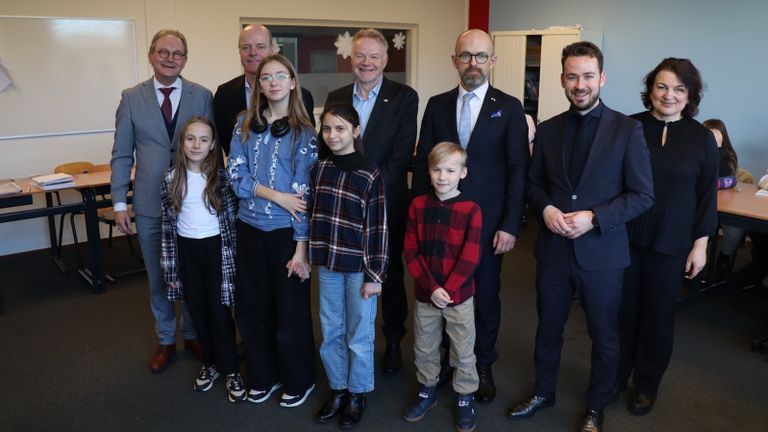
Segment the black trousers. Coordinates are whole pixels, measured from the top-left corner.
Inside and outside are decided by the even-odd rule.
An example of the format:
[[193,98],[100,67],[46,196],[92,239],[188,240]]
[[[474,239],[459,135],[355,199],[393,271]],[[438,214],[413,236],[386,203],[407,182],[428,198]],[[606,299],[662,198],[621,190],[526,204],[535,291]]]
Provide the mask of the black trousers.
[[[534,391],[536,395],[550,397],[555,395],[563,341],[563,330],[573,302],[573,292],[577,292],[587,319],[588,333],[592,341],[590,378],[585,400],[587,409],[602,409],[612,399],[619,357],[619,344],[618,317],[621,299],[621,286],[624,269],[593,272],[583,270],[578,264],[571,249],[569,262],[553,264],[537,263],[537,309],[539,317],[535,347],[535,356],[536,382]],[[572,248],[570,241],[568,247]]]
[[293,240],[293,228],[288,228],[265,232],[238,220],[236,224],[237,240],[236,266],[237,272],[237,289],[235,297],[235,315],[245,351],[248,380],[252,388],[266,390],[278,382],[282,384],[286,393],[294,395],[302,392],[315,383],[315,354],[310,301],[310,280],[302,282],[295,276],[287,277],[286,264],[294,254],[297,242]]
[[235,327],[229,307],[221,303],[222,258],[221,251],[221,237],[218,235],[202,239],[191,239],[178,236],[179,271],[185,300],[202,348],[204,366],[210,366],[216,364],[219,370],[226,374],[238,372],[238,368],[235,335]]
[[402,257],[404,244],[405,222],[407,215],[407,207],[404,214],[397,214],[392,212],[388,214],[389,222],[389,263],[387,277],[382,286],[381,302],[382,306],[382,331],[388,343],[398,343],[406,333],[405,324],[408,313],[406,291],[404,281],[404,266]]
[[624,387],[632,374],[636,392],[655,397],[663,375],[668,367],[673,352],[674,316],[677,297],[684,273],[686,257],[660,254],[650,249],[631,246],[631,265],[625,271],[620,319],[621,356],[617,379],[617,385]]

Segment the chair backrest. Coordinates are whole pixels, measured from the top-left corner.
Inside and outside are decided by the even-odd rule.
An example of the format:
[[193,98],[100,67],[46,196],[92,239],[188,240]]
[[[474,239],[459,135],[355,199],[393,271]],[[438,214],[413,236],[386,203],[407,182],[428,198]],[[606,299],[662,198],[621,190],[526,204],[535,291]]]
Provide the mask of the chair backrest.
[[105,163],[103,164],[98,164],[92,165],[92,166],[89,172],[99,172],[110,171],[111,167],[109,163]]
[[93,164],[91,162],[83,161],[79,161],[75,162],[72,162],[59,165],[54,169],[54,173],[61,173],[73,175],[87,173],[93,168]]

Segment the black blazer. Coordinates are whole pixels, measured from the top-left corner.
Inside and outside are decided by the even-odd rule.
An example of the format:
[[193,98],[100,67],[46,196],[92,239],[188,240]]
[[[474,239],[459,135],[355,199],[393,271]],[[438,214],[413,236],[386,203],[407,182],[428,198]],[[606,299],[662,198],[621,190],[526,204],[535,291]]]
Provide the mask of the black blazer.
[[[481,206],[483,215],[483,236],[493,235],[498,229],[516,237],[519,233],[524,203],[526,170],[529,157],[527,124],[522,106],[519,100],[499,90],[489,86],[467,147],[467,176],[460,183],[459,188],[462,194]],[[435,144],[445,141],[459,143],[456,118],[458,87],[450,91],[434,96],[429,100],[422,121],[419,143],[414,167],[413,188],[414,196],[426,193],[431,187],[428,173],[427,156]]]
[[[409,86],[384,78],[380,90],[366,127],[365,133],[361,138],[364,157],[379,168],[384,180],[390,218],[397,214],[404,218],[410,201],[407,179],[407,171],[412,161],[417,135],[418,93]],[[352,104],[353,96],[353,84],[332,91],[327,98],[327,104],[340,102]]]
[[[247,104],[245,94],[245,76],[241,75],[219,86],[214,96],[214,120],[217,132],[218,140],[225,153],[229,153],[231,139],[237,117],[242,112],[246,110]],[[312,95],[310,91],[302,87],[301,89],[303,102],[313,125],[315,124],[313,112],[314,108],[314,103]]]
[[[600,271],[622,269],[630,264],[628,238],[625,224],[651,207],[654,201],[652,177],[649,155],[641,124],[634,120],[605,106],[593,142],[578,184],[571,184],[563,156],[564,132],[569,112],[567,111],[540,124],[536,133],[533,158],[528,174],[529,186],[528,197],[530,205],[540,219],[545,206],[552,205],[564,213],[583,210],[592,210],[596,215],[600,226],[573,240],[573,249],[577,262],[586,271]],[[534,253],[538,260],[551,264],[564,264],[568,262],[568,239],[552,232],[542,223]]]

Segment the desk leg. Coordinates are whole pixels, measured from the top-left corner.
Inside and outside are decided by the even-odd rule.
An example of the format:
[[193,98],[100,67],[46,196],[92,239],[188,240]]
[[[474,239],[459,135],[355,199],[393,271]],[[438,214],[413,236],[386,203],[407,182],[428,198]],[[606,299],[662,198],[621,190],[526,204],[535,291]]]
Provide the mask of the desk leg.
[[100,293],[104,291],[105,287],[105,276],[98,218],[96,204],[96,195],[94,190],[90,188],[80,189],[85,206],[85,217],[90,263],[90,272],[85,269],[80,269],[79,274],[92,285],[95,293]]
[[[58,244],[57,235],[55,216],[53,215],[47,216],[50,242],[50,244],[54,262],[63,274],[68,274],[68,268],[64,263],[61,254],[61,245]],[[53,207],[52,193],[47,192],[45,193],[46,207],[49,208]],[[63,230],[63,226],[59,228]]]

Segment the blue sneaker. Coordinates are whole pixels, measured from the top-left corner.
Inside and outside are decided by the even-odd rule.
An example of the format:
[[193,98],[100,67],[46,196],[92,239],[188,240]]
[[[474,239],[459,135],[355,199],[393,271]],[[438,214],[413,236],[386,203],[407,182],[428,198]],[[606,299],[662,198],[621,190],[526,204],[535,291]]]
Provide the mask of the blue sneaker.
[[413,423],[420,421],[425,416],[427,411],[436,405],[437,399],[436,386],[429,387],[421,385],[418,395],[413,403],[403,411],[403,419],[408,422]]
[[462,395],[457,395],[456,418],[456,430],[459,432],[471,432],[475,430],[476,424],[476,418],[474,408],[474,394]]

